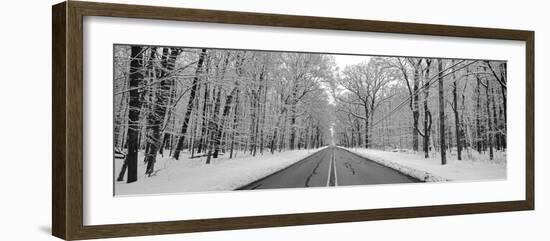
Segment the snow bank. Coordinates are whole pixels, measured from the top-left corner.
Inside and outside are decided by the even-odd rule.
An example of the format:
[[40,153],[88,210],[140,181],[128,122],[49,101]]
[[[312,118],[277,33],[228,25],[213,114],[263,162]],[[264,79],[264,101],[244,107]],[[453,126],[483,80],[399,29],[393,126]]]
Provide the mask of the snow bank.
[[348,149],[349,150],[366,158],[401,172],[405,174],[424,181],[429,182],[460,181],[492,180],[499,179],[506,179],[506,168],[505,153],[502,152],[496,153],[496,161],[488,161],[489,158],[482,155],[477,155],[471,160],[457,160],[456,156],[450,155],[446,165],[442,165],[438,155],[433,155],[428,158],[424,158],[424,153],[395,152],[358,148]]
[[[144,175],[146,165],[143,162],[143,154],[141,151],[138,156],[139,163],[138,170],[138,181],[133,183],[119,182],[115,182],[115,195],[127,195],[150,194],[191,192],[218,191],[227,191],[232,190],[276,172],[293,164],[322,149],[322,148],[314,150],[302,150],[271,153],[267,152],[262,155],[260,153],[255,157],[248,155],[239,154],[238,158],[228,159],[228,155],[215,159],[211,159],[211,164],[205,164],[206,158],[204,157],[190,159],[188,154],[184,152],[179,161],[171,158],[166,155],[157,157],[157,162],[155,165],[156,172],[151,178]],[[115,181],[123,163],[123,159],[115,159],[115,168],[114,179]]]

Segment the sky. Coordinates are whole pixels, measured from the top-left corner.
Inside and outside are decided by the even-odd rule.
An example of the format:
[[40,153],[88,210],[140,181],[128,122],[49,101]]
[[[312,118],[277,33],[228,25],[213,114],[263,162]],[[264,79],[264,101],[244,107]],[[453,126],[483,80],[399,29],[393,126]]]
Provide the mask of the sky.
[[370,56],[366,56],[348,55],[332,55],[335,57],[335,61],[341,71],[342,70],[348,65],[356,64],[359,63],[367,61],[371,58]]

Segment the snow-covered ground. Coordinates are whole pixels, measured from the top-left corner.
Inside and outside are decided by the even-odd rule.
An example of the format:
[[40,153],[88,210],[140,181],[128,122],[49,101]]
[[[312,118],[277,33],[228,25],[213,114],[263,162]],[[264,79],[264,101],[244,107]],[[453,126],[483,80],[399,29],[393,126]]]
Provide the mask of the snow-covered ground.
[[[146,166],[143,162],[143,151],[138,154],[138,181],[133,183],[119,182],[115,182],[115,195],[159,194],[166,193],[198,192],[211,191],[226,191],[233,190],[244,185],[280,170],[322,149],[322,148],[314,150],[301,150],[281,152],[259,154],[254,157],[240,153],[236,158],[229,159],[227,154],[217,159],[211,159],[211,164],[205,164],[205,157],[190,159],[188,153],[183,153],[179,161],[171,158],[167,155],[162,156],[158,155],[155,165],[156,174],[149,178],[144,175]],[[114,181],[117,177],[123,164],[123,159],[115,159],[115,166]]]
[[506,179],[506,156],[504,152],[495,152],[495,157],[493,161],[489,160],[488,155],[479,155],[473,152],[469,155],[464,153],[465,160],[458,161],[455,153],[447,154],[447,165],[441,165],[441,160],[439,154],[431,154],[429,158],[424,158],[424,152],[415,153],[403,150],[387,151],[359,148],[350,148],[349,150],[378,163],[392,168],[410,176],[429,182],[454,181],[498,180],[499,179]]

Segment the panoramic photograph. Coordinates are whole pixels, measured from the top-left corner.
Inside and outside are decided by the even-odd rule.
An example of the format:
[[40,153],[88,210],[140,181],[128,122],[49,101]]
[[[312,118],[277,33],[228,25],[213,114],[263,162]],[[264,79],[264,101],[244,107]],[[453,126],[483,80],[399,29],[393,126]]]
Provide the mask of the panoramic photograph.
[[113,160],[114,196],[195,193],[246,190],[301,188],[336,188],[341,186],[407,184],[422,185],[435,182],[472,182],[506,180],[507,171],[507,64],[505,60],[439,58],[435,57],[385,56],[255,50],[117,44],[113,46]]

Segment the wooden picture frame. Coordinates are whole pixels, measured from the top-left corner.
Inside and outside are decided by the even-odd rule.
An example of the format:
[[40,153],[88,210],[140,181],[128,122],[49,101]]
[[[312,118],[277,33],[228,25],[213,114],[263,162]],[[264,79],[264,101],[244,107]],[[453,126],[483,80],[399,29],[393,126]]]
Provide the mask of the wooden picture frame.
[[[534,31],[529,31],[422,24],[285,15],[160,7],[72,1],[68,1],[52,6],[52,80],[53,86],[52,143],[52,232],[54,236],[68,240],[195,232],[318,224],[453,215],[528,210],[534,210],[534,38]],[[83,16],[98,16],[217,23],[288,27],[407,34],[524,41],[526,45],[525,53],[526,69],[526,113],[525,200],[520,200],[483,203],[425,206],[291,214],[158,222],[88,226],[83,224],[83,61]]]

